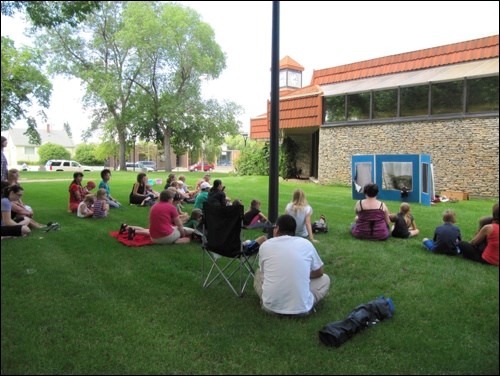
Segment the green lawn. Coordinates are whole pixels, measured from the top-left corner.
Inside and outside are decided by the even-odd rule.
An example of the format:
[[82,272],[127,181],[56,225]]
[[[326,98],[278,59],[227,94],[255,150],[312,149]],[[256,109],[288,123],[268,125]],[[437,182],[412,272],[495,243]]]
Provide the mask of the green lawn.
[[[470,200],[427,207],[412,203],[412,210],[421,233],[416,239],[390,239],[384,243],[354,240],[348,230],[355,213],[350,187],[317,185],[312,183],[279,182],[279,213],[283,212],[296,186],[304,190],[317,218],[324,213],[330,233],[317,235],[317,247],[332,281],[330,293],[311,317],[295,319],[270,316],[260,309],[258,298],[251,287],[242,298],[237,298],[227,286],[219,283],[207,289],[201,287],[201,249],[199,243],[170,246],[125,247],[107,234],[124,223],[147,226],[149,209],[128,205],[128,196],[137,175],[131,172],[114,172],[110,183],[112,194],[126,205],[121,209],[112,209],[107,220],[80,219],[66,212],[71,173],[27,172],[21,174],[25,202],[34,208],[36,219],[43,223],[56,220],[62,227],[60,231],[47,233],[36,231],[28,238],[2,240],[2,337],[1,374],[499,374],[499,268],[479,264],[460,258],[429,254],[421,246],[422,237],[432,237],[434,228],[441,223],[441,213],[448,208],[455,209],[464,240],[470,240],[481,216],[490,215],[494,200]],[[318,340],[318,331],[328,323],[344,319],[355,307],[381,295],[392,298],[396,309],[393,317],[359,333],[339,348],[327,348]],[[253,198],[261,199],[263,212],[267,214],[268,178],[259,176],[242,177],[213,173],[211,179],[222,178],[228,197],[242,199],[246,209]],[[186,173],[188,184],[194,185],[203,173]],[[85,173],[84,180],[100,181],[99,172]],[[256,230],[244,230],[244,238],[250,239],[262,234]],[[150,173],[150,178],[166,179],[167,173]],[[387,203],[390,211],[397,212],[399,201]],[[58,180],[24,183],[23,179],[49,179]],[[185,205],[185,210],[190,211],[193,205]]]

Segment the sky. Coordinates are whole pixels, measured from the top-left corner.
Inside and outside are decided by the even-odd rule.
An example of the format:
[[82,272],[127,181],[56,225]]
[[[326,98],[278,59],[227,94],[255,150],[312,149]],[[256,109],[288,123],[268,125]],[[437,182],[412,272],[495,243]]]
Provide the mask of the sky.
[[[427,1],[382,2],[298,1],[281,1],[279,20],[279,58],[289,56],[304,67],[302,81],[304,86],[309,85],[314,70],[334,67],[346,64],[499,34],[499,1],[457,1],[453,2]],[[243,133],[249,131],[250,119],[265,113],[271,89],[272,17],[272,1],[179,1],[184,5],[196,10],[204,21],[214,29],[216,40],[226,55],[226,68],[218,79],[204,82],[202,94],[205,98],[232,101],[242,106],[244,112],[240,118]],[[50,109],[45,111],[48,115],[48,121],[54,129],[62,129],[66,121],[71,126],[75,143],[81,143],[80,132],[90,124],[89,113],[84,111],[81,104],[82,91],[79,82],[58,77],[51,80],[54,85]],[[1,17],[1,35],[7,35],[16,42],[16,47],[30,42],[23,35],[23,22],[19,18]]]

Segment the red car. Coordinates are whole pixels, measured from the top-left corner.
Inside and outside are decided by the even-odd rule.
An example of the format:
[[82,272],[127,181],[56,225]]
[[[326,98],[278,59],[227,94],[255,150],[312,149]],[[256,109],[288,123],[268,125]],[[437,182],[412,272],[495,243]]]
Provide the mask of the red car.
[[189,167],[189,171],[193,172],[202,171],[202,170],[205,172],[213,170],[215,166],[211,163],[204,163],[203,165],[203,169],[202,168],[202,164],[200,161],[199,163],[192,165]]

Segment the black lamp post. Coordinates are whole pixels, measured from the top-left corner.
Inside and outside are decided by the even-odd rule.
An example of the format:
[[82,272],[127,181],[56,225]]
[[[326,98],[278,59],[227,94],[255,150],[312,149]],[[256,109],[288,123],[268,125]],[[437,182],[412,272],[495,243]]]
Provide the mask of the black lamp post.
[[241,134],[244,139],[244,146],[246,149],[247,143],[248,133],[243,133]]
[[132,135],[133,145],[133,170],[135,173],[136,159],[136,135],[134,134]]

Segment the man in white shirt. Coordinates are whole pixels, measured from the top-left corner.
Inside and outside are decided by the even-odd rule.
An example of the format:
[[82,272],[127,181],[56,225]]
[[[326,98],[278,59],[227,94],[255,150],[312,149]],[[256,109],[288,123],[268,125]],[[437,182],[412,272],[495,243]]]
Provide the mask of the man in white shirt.
[[296,222],[292,216],[285,214],[278,218],[273,233],[274,237],[264,242],[259,248],[259,268],[255,274],[254,287],[261,300],[263,309],[273,313],[287,315],[306,315],[312,311],[314,306],[327,294],[330,284],[330,277],[323,273],[323,263],[312,243],[308,240],[295,236]]

